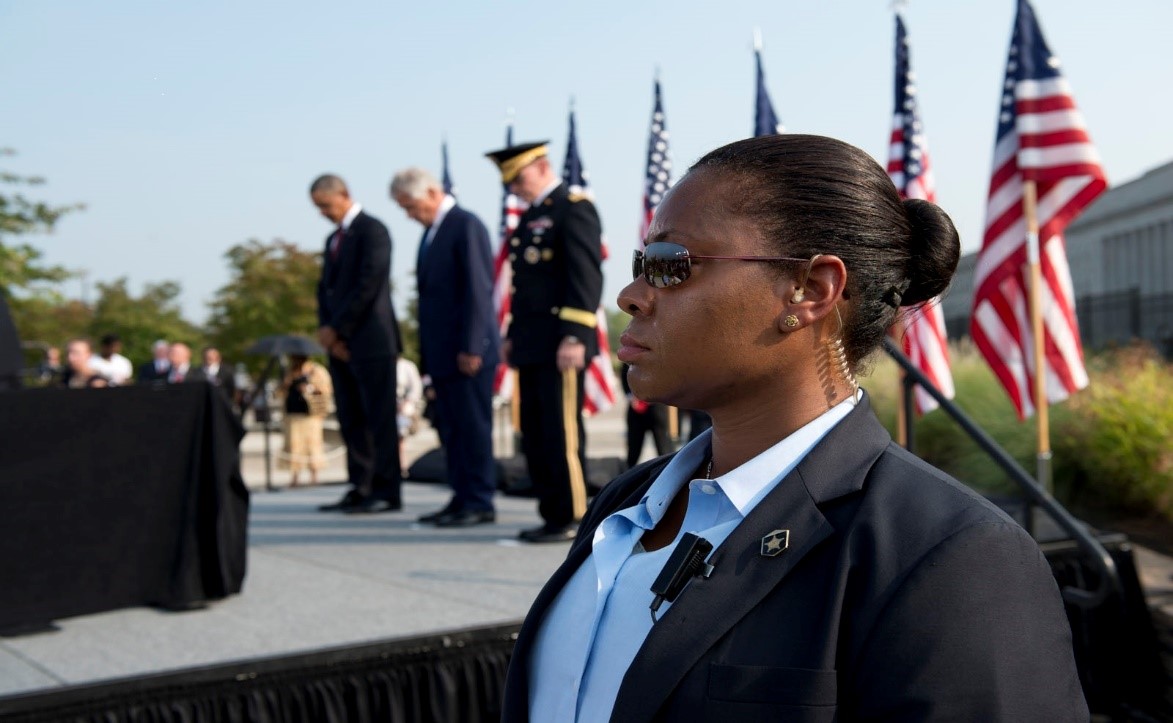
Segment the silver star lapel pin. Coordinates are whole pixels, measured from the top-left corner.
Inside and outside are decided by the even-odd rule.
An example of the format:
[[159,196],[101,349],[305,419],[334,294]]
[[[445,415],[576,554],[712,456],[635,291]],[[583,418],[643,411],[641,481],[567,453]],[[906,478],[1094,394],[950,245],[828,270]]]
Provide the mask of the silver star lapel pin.
[[760,553],[763,557],[774,557],[780,554],[788,548],[790,531],[787,529],[779,529],[770,532],[762,538]]

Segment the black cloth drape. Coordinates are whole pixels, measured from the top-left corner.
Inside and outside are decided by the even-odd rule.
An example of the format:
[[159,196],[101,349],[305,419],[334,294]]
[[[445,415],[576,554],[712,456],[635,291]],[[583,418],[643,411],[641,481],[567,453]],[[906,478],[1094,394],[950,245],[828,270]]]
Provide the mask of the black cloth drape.
[[40,723],[62,721],[80,723],[464,723],[499,721],[505,676],[519,623],[269,659],[243,662],[89,686],[79,686],[0,700],[0,718],[9,723]]
[[58,618],[144,604],[178,608],[240,591],[245,571],[248,495],[239,472],[239,442],[244,432],[221,393],[209,384],[190,384],[100,389],[32,389],[4,394],[0,403],[0,593],[0,630],[34,626]]

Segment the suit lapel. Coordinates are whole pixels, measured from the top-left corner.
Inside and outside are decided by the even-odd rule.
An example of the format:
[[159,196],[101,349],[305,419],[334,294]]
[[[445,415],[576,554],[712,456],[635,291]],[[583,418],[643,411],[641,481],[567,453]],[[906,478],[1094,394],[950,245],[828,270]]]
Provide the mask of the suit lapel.
[[[754,609],[809,552],[835,531],[818,508],[818,504],[860,490],[867,471],[890,440],[874,418],[866,398],[812,450],[810,454],[763,499],[709,558],[715,569],[709,580],[694,580],[652,629],[626,674],[617,697],[613,714],[627,721],[651,720],[682,678],[739,621]],[[776,530],[789,530],[789,547],[773,558],[762,554],[763,538]]]
[[445,238],[445,225],[457,210],[457,206],[453,206],[441,220],[430,242],[426,243],[429,229],[425,229],[420,241],[420,245],[417,258],[417,276],[422,279],[425,273],[429,273],[436,257],[435,251],[440,241]]
[[[672,457],[667,457],[652,463],[643,470],[634,469],[625,475],[615,479],[607,486],[616,485],[620,491],[616,501],[607,503],[606,509],[597,509],[593,504],[588,510],[588,524],[584,525],[569,552],[567,558],[542,588],[526,616],[514,647],[511,658],[516,661],[528,661],[540,626],[550,605],[591,553],[594,531],[610,513],[636,505]],[[507,707],[503,716],[503,720],[528,720],[528,665],[524,664],[510,667],[507,682]]]

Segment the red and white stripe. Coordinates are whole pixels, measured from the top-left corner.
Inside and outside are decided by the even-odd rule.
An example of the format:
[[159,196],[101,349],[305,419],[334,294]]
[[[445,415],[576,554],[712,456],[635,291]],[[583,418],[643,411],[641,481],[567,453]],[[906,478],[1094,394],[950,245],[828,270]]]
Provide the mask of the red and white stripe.
[[1053,78],[1017,82],[1014,93],[1015,124],[996,144],[983,243],[975,271],[975,295],[970,334],[1012,399],[1021,420],[1034,413],[1035,370],[1029,308],[1029,274],[1026,223],[1023,208],[1023,182],[1036,181],[1044,326],[1045,388],[1049,402],[1061,401],[1087,384],[1070,274],[1061,233],[1069,222],[1107,188],[1105,175],[1065,79]]
[[[615,404],[617,396],[619,384],[614,372],[608,336],[608,324],[603,306],[600,304],[596,314],[597,322],[596,329],[598,353],[591,361],[584,375],[584,391],[583,414],[588,417],[607,410]],[[602,249],[602,259],[606,260],[608,253],[605,242]]]
[[[944,317],[938,297],[901,314],[903,351],[915,367],[921,371],[946,398],[952,399],[955,394],[948,350]],[[904,118],[898,112],[894,117],[887,171],[904,198],[914,198],[935,202],[935,185],[927,143],[923,137],[918,140],[922,156],[922,173],[910,179],[906,178],[904,170]],[[915,388],[914,397],[917,411],[922,415],[939,407],[936,400],[918,384]]]
[[[511,305],[512,269],[509,258],[510,252],[510,240],[519,224],[520,217],[527,205],[514,194],[508,194],[504,197],[501,245],[494,261],[494,276],[493,299],[500,336],[504,340],[507,335],[511,318]],[[512,399],[514,392],[514,377],[506,363],[499,363],[495,372],[493,387],[495,398],[507,400]]]

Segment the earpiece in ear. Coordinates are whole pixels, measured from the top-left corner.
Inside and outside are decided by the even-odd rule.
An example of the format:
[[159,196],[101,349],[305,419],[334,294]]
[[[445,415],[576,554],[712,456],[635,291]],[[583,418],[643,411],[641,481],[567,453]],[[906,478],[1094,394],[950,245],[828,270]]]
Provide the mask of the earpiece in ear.
[[805,292],[803,288],[798,288],[794,293],[791,298],[791,303],[800,303],[804,300]]

